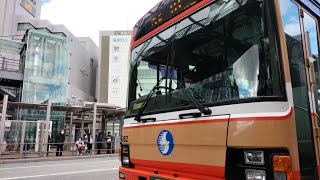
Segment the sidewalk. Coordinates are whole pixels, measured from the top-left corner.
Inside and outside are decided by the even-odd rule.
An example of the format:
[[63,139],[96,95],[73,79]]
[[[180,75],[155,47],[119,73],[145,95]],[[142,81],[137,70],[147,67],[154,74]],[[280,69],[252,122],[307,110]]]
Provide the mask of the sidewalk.
[[119,156],[118,154],[108,154],[90,155],[86,155],[80,156],[74,155],[73,157],[71,152],[63,152],[63,156],[60,156],[56,157],[55,154],[49,154],[49,156],[45,158],[41,157],[34,157],[22,159],[6,159],[0,160],[0,164],[5,164],[24,163],[33,162],[50,161],[69,160],[83,159],[98,158],[116,157],[120,157]]

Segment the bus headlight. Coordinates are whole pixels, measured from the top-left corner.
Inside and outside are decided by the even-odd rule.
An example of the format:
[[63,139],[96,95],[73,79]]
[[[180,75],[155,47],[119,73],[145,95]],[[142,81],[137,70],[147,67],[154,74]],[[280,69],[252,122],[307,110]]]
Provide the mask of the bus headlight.
[[129,162],[129,157],[122,157],[122,164],[125,165],[129,165],[130,161]]
[[265,164],[264,157],[264,152],[262,151],[244,151],[244,156],[245,162],[246,164],[259,165],[263,165]]
[[122,153],[127,154],[129,153],[129,147],[127,146],[123,146],[122,149]]
[[124,179],[126,179],[125,173],[121,172],[119,172],[119,178]]
[[122,145],[121,150],[122,151],[121,154],[121,162],[123,166],[130,166],[130,158],[129,145]]
[[245,170],[246,180],[266,180],[266,172],[263,170],[245,169],[247,170]]

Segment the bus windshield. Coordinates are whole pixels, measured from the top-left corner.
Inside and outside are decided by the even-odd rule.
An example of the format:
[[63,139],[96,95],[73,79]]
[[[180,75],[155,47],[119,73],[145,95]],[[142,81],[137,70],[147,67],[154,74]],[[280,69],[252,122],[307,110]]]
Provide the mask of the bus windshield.
[[[279,59],[278,59],[275,40],[274,28],[268,0],[245,0],[241,1],[233,0],[224,1],[220,0],[213,3],[192,14],[152,37],[133,49],[131,53],[131,64],[127,116],[133,116],[138,112],[151,89],[157,84],[157,88],[144,111],[144,115],[176,109],[183,109],[194,108],[192,102],[182,93],[180,84],[185,88],[190,89],[200,102],[207,105],[212,105],[220,103],[239,103],[239,100],[251,100],[258,98],[283,97],[283,91]],[[160,79],[164,79],[158,85]]]

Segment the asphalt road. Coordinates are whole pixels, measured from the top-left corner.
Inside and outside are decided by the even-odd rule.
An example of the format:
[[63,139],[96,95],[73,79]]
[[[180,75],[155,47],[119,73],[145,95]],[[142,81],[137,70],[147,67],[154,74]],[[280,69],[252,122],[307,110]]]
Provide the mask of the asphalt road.
[[118,157],[107,157],[102,158],[81,159],[71,160],[62,160],[52,161],[34,162],[11,164],[0,164],[0,180],[7,180],[22,179],[43,180],[118,180],[118,169],[120,162]]

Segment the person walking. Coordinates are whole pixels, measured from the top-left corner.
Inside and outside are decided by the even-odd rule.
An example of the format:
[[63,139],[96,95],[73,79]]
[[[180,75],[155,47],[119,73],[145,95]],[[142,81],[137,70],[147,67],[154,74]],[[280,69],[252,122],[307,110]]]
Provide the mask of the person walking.
[[57,134],[56,138],[57,148],[56,152],[56,156],[62,156],[62,153],[65,139],[64,130],[61,130],[59,134]]

